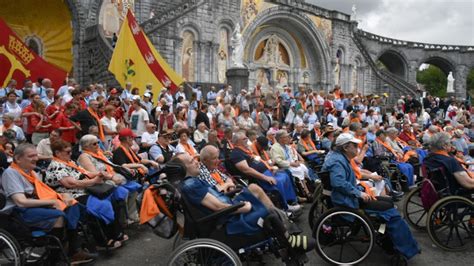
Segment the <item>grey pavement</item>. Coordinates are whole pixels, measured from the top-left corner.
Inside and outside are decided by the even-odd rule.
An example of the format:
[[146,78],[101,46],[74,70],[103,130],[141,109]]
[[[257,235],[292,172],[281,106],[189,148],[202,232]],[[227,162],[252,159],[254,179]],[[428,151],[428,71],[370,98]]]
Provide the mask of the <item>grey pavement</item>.
[[[115,251],[108,256],[102,253],[99,259],[94,265],[165,265],[172,251],[173,239],[167,240],[154,235],[148,226],[137,226],[127,231],[130,237],[125,246]],[[444,251],[433,245],[427,233],[411,229],[422,249],[422,253],[410,260],[408,265],[447,265],[451,266],[464,265],[473,265],[474,261],[474,246],[472,240],[469,247],[465,251],[457,252],[450,252]],[[375,246],[371,254],[361,265],[390,265],[390,256],[385,253],[380,247]],[[297,222],[306,234],[310,235],[310,229],[307,220],[310,204],[304,206],[304,212]],[[307,265],[329,265],[314,251],[308,252],[309,261]],[[283,265],[282,261],[267,253],[264,258],[266,265]]]

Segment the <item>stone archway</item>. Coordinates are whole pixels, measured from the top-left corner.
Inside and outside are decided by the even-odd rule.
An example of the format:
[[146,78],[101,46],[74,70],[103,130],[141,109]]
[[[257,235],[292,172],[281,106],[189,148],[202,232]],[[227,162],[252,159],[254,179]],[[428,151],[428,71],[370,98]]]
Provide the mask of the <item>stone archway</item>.
[[408,72],[408,66],[407,62],[405,58],[401,53],[394,50],[387,50],[383,52],[378,56],[378,61],[390,72],[395,75],[405,80],[407,80]]
[[[250,71],[250,86],[256,85],[256,71],[261,65],[255,58],[255,51],[262,41],[269,38],[273,35],[277,36],[289,54],[290,63],[285,71],[288,71],[288,86],[295,87],[302,85],[315,89],[323,89],[327,90],[331,87],[330,58],[329,53],[330,49],[321,32],[317,29],[309,18],[303,15],[292,12],[286,7],[278,6],[266,10],[258,14],[256,18],[244,29],[243,38],[245,45],[245,49],[244,62],[248,67]],[[269,83],[276,86],[278,69],[272,69],[273,74]]]

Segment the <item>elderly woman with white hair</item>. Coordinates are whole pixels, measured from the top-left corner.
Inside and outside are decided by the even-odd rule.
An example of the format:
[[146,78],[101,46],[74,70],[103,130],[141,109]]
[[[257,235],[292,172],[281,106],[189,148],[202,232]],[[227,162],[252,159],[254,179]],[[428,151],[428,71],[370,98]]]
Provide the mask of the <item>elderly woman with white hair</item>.
[[[115,172],[113,165],[100,149],[99,146],[99,141],[96,136],[89,134],[82,137],[79,142],[82,153],[78,159],[78,164],[87,171],[94,173],[97,172],[102,172],[105,180],[108,180],[117,186],[121,186],[128,190],[127,213],[128,213],[129,223],[138,221],[138,214],[135,201],[137,192],[141,187],[139,184],[134,181],[129,181],[121,174]],[[123,169],[130,170],[125,168]]]

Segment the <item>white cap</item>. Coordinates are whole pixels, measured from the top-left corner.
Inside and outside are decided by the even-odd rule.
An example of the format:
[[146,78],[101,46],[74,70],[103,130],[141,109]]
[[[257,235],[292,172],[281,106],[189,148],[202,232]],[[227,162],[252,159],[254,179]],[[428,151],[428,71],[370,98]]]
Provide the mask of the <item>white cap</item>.
[[146,92],[146,94],[145,92],[143,96],[148,98],[151,97],[150,93]]
[[361,143],[362,141],[354,137],[352,134],[348,133],[341,133],[337,138],[335,144],[336,146],[340,146],[350,142],[357,144]]
[[133,95],[132,98],[132,100],[136,100],[140,99],[140,96],[138,95]]

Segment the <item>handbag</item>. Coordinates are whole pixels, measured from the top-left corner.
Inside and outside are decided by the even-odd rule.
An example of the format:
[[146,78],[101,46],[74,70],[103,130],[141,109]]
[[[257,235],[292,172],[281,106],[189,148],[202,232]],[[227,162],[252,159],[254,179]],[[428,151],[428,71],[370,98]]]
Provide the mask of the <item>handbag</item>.
[[87,193],[100,199],[103,199],[111,195],[115,188],[115,186],[107,183],[100,183],[102,184],[97,184],[86,188],[85,190]]
[[163,238],[168,239],[169,239],[175,235],[178,229],[177,223],[175,219],[171,219],[166,215],[162,213],[159,213],[159,214],[149,221],[148,222],[149,226],[153,227],[153,232],[157,235]]

